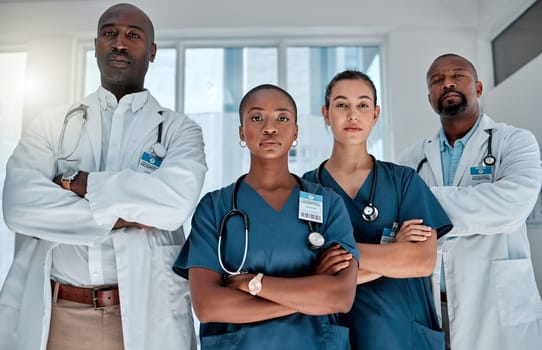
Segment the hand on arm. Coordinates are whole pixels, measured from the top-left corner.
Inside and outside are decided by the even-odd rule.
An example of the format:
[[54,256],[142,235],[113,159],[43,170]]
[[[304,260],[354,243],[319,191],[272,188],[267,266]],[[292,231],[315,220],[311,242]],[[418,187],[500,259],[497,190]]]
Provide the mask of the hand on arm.
[[[87,191],[87,181],[89,173],[84,171],[79,171],[78,175],[70,184],[70,191],[82,198],[86,195]],[[142,229],[150,229],[151,227],[146,225],[135,222],[129,222],[119,218],[113,227],[113,229],[125,228],[132,227],[136,227]],[[52,181],[61,187],[66,190],[62,185],[62,175],[57,175]]]
[[395,234],[394,242],[418,242],[425,241],[432,235],[432,231],[431,227],[422,224],[424,219],[412,219],[410,220],[406,220],[402,225],[400,230]]
[[[195,312],[199,320],[204,323],[213,322],[236,323],[247,323],[271,319],[288,315],[298,311],[271,301],[266,300],[248,293],[248,282],[254,275],[242,275],[236,276],[228,280],[228,286],[224,281],[221,275],[214,271],[207,269],[194,267],[189,270],[189,281],[192,300]],[[264,280],[269,277],[265,276]]]

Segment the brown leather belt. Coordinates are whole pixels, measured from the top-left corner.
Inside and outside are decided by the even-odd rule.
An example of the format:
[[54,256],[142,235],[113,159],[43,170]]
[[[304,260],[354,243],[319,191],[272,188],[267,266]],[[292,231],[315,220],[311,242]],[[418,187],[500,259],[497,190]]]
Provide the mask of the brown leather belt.
[[59,287],[58,292],[58,299],[62,299],[83,304],[92,305],[96,308],[101,308],[120,304],[119,291],[117,286],[105,286],[90,288],[78,287],[59,283],[51,280],[51,285],[53,293],[54,293],[56,283]]

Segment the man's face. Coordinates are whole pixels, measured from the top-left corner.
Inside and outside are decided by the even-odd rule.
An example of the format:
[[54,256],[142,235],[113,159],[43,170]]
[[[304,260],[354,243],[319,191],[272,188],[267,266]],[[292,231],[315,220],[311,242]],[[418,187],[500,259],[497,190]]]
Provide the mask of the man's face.
[[476,104],[477,97],[480,97],[482,90],[482,84],[476,80],[474,72],[468,63],[460,57],[444,57],[434,62],[427,74],[427,81],[429,92],[429,101],[433,109],[441,116],[455,116],[473,108]]
[[153,28],[147,17],[138,8],[121,5],[110,8],[102,16],[98,24],[98,32],[95,41],[95,54],[101,74],[101,81],[104,88],[115,91],[120,89],[128,93],[143,90],[145,76],[149,62],[153,62],[156,52],[156,46],[153,42],[154,38]]

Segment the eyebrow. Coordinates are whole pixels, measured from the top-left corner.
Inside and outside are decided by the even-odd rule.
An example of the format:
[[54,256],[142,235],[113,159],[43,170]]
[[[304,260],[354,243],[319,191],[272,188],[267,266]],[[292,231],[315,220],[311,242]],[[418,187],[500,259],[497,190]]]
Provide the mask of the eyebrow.
[[[292,113],[292,110],[288,108],[278,108],[274,110],[280,112],[287,112]],[[255,110],[259,111],[263,111],[264,109],[260,107],[253,107],[247,110],[247,112],[249,112]]]
[[[136,25],[128,25],[128,28],[133,29],[139,30],[140,31],[144,33],[145,33],[145,31],[143,27]],[[116,23],[104,23],[100,28],[100,30],[103,30],[108,27],[115,27],[116,25]]]
[[[359,98],[357,99],[367,99],[372,100],[372,98],[370,96],[366,95],[361,95],[357,97]],[[340,95],[336,96],[333,100],[334,101],[340,99],[348,99],[345,96]]]
[[[452,70],[453,72],[462,71],[470,71],[466,68],[458,67],[457,68],[453,68]],[[435,77],[443,74],[444,73],[438,72],[433,74],[429,77],[429,80],[433,79]]]

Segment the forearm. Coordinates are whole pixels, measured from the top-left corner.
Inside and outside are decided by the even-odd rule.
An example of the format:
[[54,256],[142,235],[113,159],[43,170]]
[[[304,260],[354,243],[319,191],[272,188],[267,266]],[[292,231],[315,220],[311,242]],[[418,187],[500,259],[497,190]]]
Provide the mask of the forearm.
[[362,284],[370,282],[379,278],[383,276],[376,273],[360,268],[357,273],[357,285]]
[[436,261],[436,233],[434,229],[430,238],[422,242],[398,242],[387,244],[372,244],[358,243],[361,257],[360,262],[360,269],[366,270],[383,276],[397,278],[421,277],[431,275]]
[[357,269],[357,262],[352,260],[349,267],[334,275],[317,275],[295,278],[284,278],[269,276],[265,276],[262,281],[263,287],[261,291],[258,295],[260,297],[296,310],[305,314],[315,315],[319,315],[349,311],[353,302],[355,294],[355,285]]

